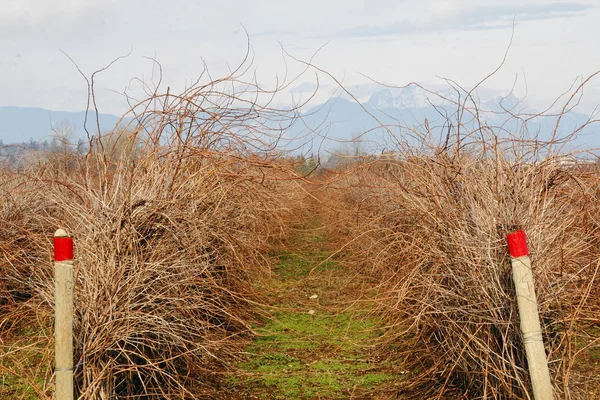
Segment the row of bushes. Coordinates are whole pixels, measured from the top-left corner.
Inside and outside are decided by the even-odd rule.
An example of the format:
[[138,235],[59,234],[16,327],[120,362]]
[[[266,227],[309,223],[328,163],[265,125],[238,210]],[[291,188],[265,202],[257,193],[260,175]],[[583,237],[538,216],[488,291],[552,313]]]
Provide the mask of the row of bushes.
[[356,268],[377,280],[376,312],[385,317],[389,326],[384,336],[386,343],[399,350],[389,352],[412,373],[403,381],[402,398],[438,398],[501,399],[530,398],[530,384],[522,341],[506,243],[506,234],[522,228],[528,235],[543,332],[556,398],[588,399],[600,397],[600,371],[597,360],[600,336],[600,166],[589,161],[580,161],[547,151],[550,146],[516,137],[501,137],[495,129],[488,127],[450,146],[427,140],[425,132],[417,145],[408,146],[396,154],[364,157],[351,163],[337,175],[330,174],[329,195],[332,204],[329,223],[332,233],[346,242],[345,250],[352,255]]
[[[39,397],[51,397],[53,340],[52,336],[53,282],[51,234],[60,226],[75,236],[75,377],[77,397],[84,399],[133,398],[215,398],[215,380],[236,358],[244,339],[249,336],[255,309],[249,305],[261,299],[253,290],[253,281],[270,270],[265,253],[271,243],[281,237],[299,193],[291,166],[260,150],[270,146],[271,137],[250,134],[270,110],[246,106],[233,94],[217,89],[217,83],[189,88],[180,96],[154,94],[131,109],[124,124],[108,135],[90,137],[90,148],[84,155],[71,152],[27,153],[17,166],[5,166],[0,176],[0,302],[2,336],[34,327],[46,373],[40,383],[39,376],[30,379]],[[15,360],[2,365],[10,371],[23,357],[18,348],[20,342],[0,342],[0,356]],[[31,336],[23,349],[31,345]]]

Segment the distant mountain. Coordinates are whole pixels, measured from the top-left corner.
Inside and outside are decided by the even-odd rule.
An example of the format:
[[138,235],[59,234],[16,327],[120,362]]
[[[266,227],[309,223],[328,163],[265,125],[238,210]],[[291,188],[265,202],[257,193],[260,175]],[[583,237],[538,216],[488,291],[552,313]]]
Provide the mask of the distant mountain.
[[[399,89],[385,88],[372,93],[368,100],[361,103],[342,97],[335,97],[302,113],[300,119],[285,133],[288,148],[301,150],[308,153],[334,149],[350,145],[344,143],[356,138],[360,139],[362,149],[376,151],[394,148],[399,141],[411,142],[411,128],[422,132],[426,121],[434,137],[444,138],[447,129],[445,115],[452,116],[452,122],[456,125],[456,102],[465,100],[454,89],[447,89],[433,95],[413,85]],[[0,140],[3,144],[44,141],[51,138],[54,129],[72,128],[75,139],[86,139],[86,134],[83,128],[85,112],[67,112],[46,110],[40,108],[0,107]],[[505,110],[522,115],[536,115],[535,110],[513,95],[503,96],[496,94],[486,99],[474,98],[480,113],[479,118],[498,132],[517,132],[524,128],[521,120],[509,117]],[[571,147],[600,147],[600,124],[593,124],[584,128]],[[528,122],[527,129],[531,132],[538,132],[541,139],[547,138],[554,129],[558,120],[557,115],[543,117],[537,117]],[[558,134],[565,135],[585,124],[589,116],[572,110],[561,119]],[[102,133],[109,131],[118,123],[119,117],[108,114],[99,114],[100,129]],[[95,112],[89,112],[87,126],[91,134],[97,133]],[[475,127],[471,117],[464,115],[462,122],[467,129]],[[274,129],[279,125],[275,120],[270,124]],[[469,100],[467,107],[474,107],[473,102]]]
[[[75,112],[53,111],[40,108],[12,107],[0,107],[0,139],[4,144],[34,141],[42,141],[49,138],[53,133],[53,129],[57,130],[72,129],[74,137],[82,139],[86,137],[84,127],[85,111]],[[99,120],[101,132],[105,132],[110,130],[116,125],[119,120],[118,116],[107,114],[99,114]],[[96,116],[95,112],[91,111],[88,114],[87,127],[91,134],[97,133]]]
[[[384,148],[394,148],[398,141],[411,142],[411,129],[416,129],[422,132],[426,121],[432,133],[438,137],[444,137],[447,128],[445,116],[451,116],[452,123],[456,125],[456,102],[465,102],[464,94],[460,97],[454,89],[448,89],[432,94],[413,85],[400,89],[383,89],[372,94],[368,100],[360,104],[343,97],[329,99],[326,103],[313,107],[301,115],[301,120],[288,132],[289,137],[306,138],[301,132],[313,132],[321,137],[304,146],[308,152],[343,147],[343,142],[359,137],[365,150],[380,150]],[[466,102],[466,108],[479,109],[479,119],[502,135],[518,132],[524,130],[523,121],[517,118],[511,118],[508,112],[525,117],[535,115],[536,111],[518,98],[511,94],[507,96],[497,95],[487,99],[475,98]],[[558,120],[556,114],[532,118],[527,124],[527,128],[530,133],[539,132],[539,138],[543,140],[551,135]],[[600,124],[592,124],[581,131],[580,136],[572,143],[570,147],[600,147]],[[590,116],[570,110],[561,120],[558,130],[559,135],[566,135],[587,122]],[[467,113],[463,116],[462,123],[468,130],[475,127],[474,118]],[[388,129],[381,129],[382,124]]]

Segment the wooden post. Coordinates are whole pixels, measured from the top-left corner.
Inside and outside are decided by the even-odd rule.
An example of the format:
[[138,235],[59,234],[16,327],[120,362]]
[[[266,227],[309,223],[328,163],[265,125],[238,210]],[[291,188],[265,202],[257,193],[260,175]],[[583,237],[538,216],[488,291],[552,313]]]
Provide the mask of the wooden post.
[[537,300],[534,286],[530,260],[527,247],[525,231],[517,231],[507,236],[509,250],[511,257],[512,272],[515,285],[523,344],[525,349],[533,392],[534,400],[549,400],[553,399],[552,387],[540,325]]
[[54,236],[55,282],[55,400],[72,400],[74,396],[73,379],[73,264],[73,241],[66,231],[59,229]]

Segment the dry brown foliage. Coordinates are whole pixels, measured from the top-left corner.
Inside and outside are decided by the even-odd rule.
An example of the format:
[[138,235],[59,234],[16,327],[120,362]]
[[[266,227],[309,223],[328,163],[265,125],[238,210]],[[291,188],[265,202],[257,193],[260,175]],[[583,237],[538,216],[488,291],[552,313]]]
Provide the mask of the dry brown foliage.
[[[270,135],[263,120],[289,116],[246,96],[264,94],[258,87],[246,82],[243,91],[230,91],[222,86],[241,84],[233,74],[225,79],[192,86],[180,95],[151,93],[149,98],[133,105],[125,123],[107,135],[89,136],[89,151],[83,155],[68,151],[40,154],[17,166],[4,168],[0,180],[0,288],[1,332],[8,338],[12,329],[36,325],[46,370],[52,371],[52,317],[53,301],[52,233],[61,226],[75,237],[75,367],[76,395],[81,399],[136,398],[214,398],[217,375],[230,367],[244,338],[248,338],[253,314],[252,303],[261,299],[253,290],[252,281],[270,270],[264,254],[270,244],[284,233],[285,221],[299,195],[295,175],[285,160],[267,152],[278,138],[276,130]],[[18,344],[0,342],[1,355],[19,360]],[[50,397],[52,375],[48,372],[44,385],[33,384],[40,397]]]
[[328,185],[332,206],[329,224],[333,234],[346,238],[344,252],[352,254],[356,268],[379,281],[377,310],[390,323],[384,340],[399,350],[392,352],[411,374],[404,381],[401,398],[529,399],[531,391],[519,325],[505,235],[519,228],[527,231],[544,338],[556,397],[568,399],[592,399],[600,396],[600,369],[592,357],[600,342],[600,169],[596,163],[574,161],[560,152],[575,135],[543,141],[488,126],[481,122],[476,111],[460,107],[459,114],[467,115],[477,123],[479,129],[449,128],[446,140],[434,141],[428,126],[412,129],[413,143],[398,143],[399,152],[393,154],[365,157],[350,164]]
[[[263,251],[284,233],[292,208],[302,207],[297,174],[274,152],[281,137],[278,128],[292,115],[269,106],[274,94],[239,78],[238,71],[226,78],[192,86],[179,95],[148,87],[148,99],[131,103],[130,118],[108,135],[89,136],[89,151],[82,155],[67,151],[38,155],[17,166],[4,167],[0,180],[0,333],[6,335],[23,325],[38,327],[34,342],[20,347],[0,341],[1,355],[18,360],[17,352],[39,347],[40,361],[51,371],[53,299],[51,237],[57,227],[66,228],[76,239],[75,303],[75,374],[78,398],[216,398],[214,380],[230,366],[240,340],[249,335],[254,303],[260,300],[250,284],[269,269]],[[368,157],[346,164],[343,172],[323,174],[324,201],[332,206],[328,223],[334,237],[347,239],[342,250],[351,254],[357,268],[379,282],[375,307],[388,323],[384,341],[399,350],[390,353],[408,369],[401,396],[407,398],[530,399],[530,386],[521,339],[505,240],[506,234],[520,228],[528,233],[543,332],[555,393],[564,399],[592,399],[600,397],[599,368],[589,357],[591,348],[600,344],[600,170],[595,163],[562,163],[561,149],[575,134],[546,140],[485,125],[477,109],[470,109],[462,102],[444,140],[436,141],[428,124],[408,130],[409,142],[391,136],[398,152],[386,157]],[[44,384],[35,386],[39,397],[50,397],[51,372],[47,372]],[[562,109],[564,114],[580,87]]]

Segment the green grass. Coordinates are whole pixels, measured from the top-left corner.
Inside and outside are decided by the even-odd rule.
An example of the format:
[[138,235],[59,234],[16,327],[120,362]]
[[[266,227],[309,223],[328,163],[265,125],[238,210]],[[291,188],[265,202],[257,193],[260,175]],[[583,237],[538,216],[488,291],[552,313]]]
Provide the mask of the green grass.
[[[392,366],[368,360],[368,348],[380,334],[381,320],[368,316],[366,310],[338,305],[334,301],[345,289],[342,284],[345,275],[343,265],[334,258],[326,247],[327,239],[323,234],[309,232],[291,239],[286,250],[271,255],[275,261],[276,280],[271,284],[276,294],[271,296],[273,312],[271,317],[255,328],[256,336],[246,350],[249,356],[239,367],[244,373],[232,378],[230,383],[245,392],[245,396],[266,399],[308,399],[312,398],[345,399],[362,392],[367,393],[399,378]],[[308,299],[313,293],[318,295],[317,299]],[[292,247],[295,251],[286,251]]]
[[[2,373],[0,376],[0,395],[7,396],[2,398],[30,400],[34,400],[39,398],[38,391],[32,386],[30,382],[26,380],[21,376],[17,376],[13,374]],[[34,381],[37,388],[42,388],[44,385],[44,379],[37,376]]]
[[338,349],[348,352],[360,350],[363,343],[379,335],[377,325],[379,321],[373,318],[368,318],[360,313],[352,312],[337,314],[317,311],[313,314],[293,312],[277,312],[269,322],[263,326],[256,329],[257,335],[253,346],[254,350],[292,351],[296,349]]
[[306,277],[312,272],[329,271],[343,269],[335,260],[329,259],[330,254],[322,251],[315,251],[317,252],[295,253],[282,253],[276,256],[277,262],[274,271],[282,277],[285,278],[295,278]]
[[268,353],[254,356],[251,361],[242,364],[241,368],[254,375],[244,380],[237,379],[237,385],[252,384],[264,387],[269,396],[263,398],[284,399],[323,398],[340,399],[348,397],[348,390],[355,390],[359,388],[366,390],[373,390],[379,385],[398,378],[395,374],[387,372],[379,372],[373,364],[360,360],[321,360],[307,364],[299,358],[282,353]]
[[595,368],[600,362],[600,344],[597,339],[600,338],[600,326],[596,325],[585,328],[580,328],[583,334],[576,336],[575,341],[577,347],[581,353],[577,364],[584,368]]
[[39,393],[42,392],[45,384],[46,368],[43,358],[46,334],[38,327],[27,326],[13,331],[0,348],[0,398],[13,399],[33,400],[39,398]]
[[378,385],[397,378],[399,377],[397,375],[388,373],[372,373],[364,375],[361,379],[361,386],[364,388],[372,388]]
[[296,370],[303,367],[301,360],[293,356],[283,353],[268,353],[255,356],[249,362],[242,364],[242,368],[251,371],[269,373],[274,373],[280,371],[287,371]]

